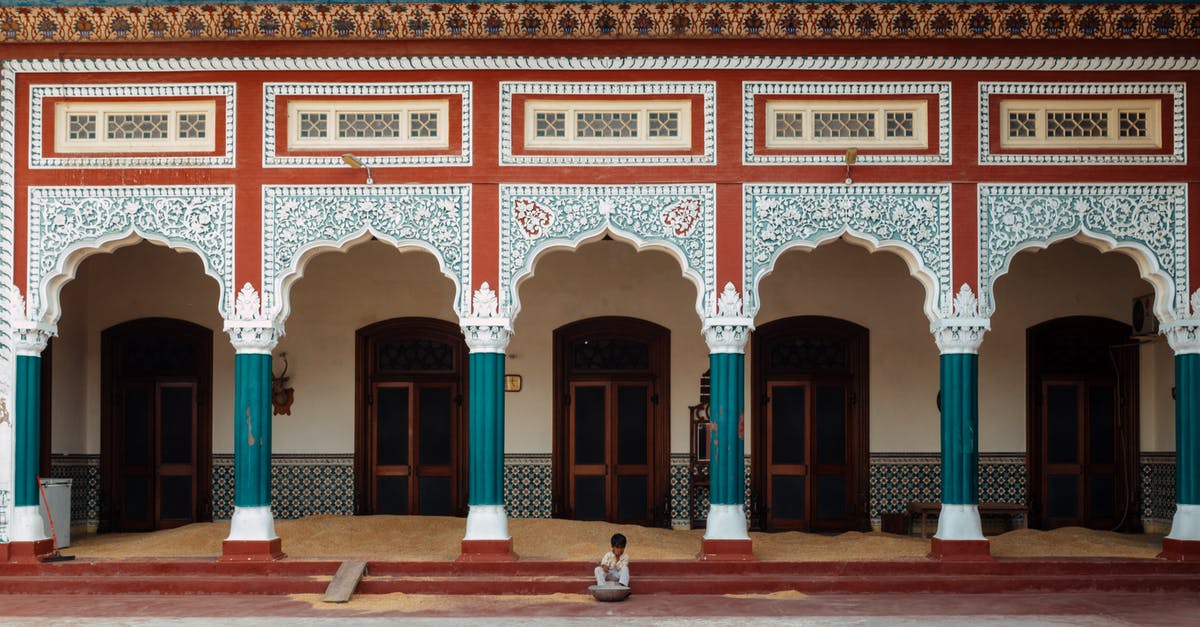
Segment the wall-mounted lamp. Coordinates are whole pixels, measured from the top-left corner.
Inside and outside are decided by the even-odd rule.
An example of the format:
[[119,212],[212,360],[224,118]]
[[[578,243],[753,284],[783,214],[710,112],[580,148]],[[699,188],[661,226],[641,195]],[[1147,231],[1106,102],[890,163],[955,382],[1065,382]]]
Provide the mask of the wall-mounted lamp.
[[853,148],[850,148],[845,151],[844,160],[846,167],[846,177],[844,181],[846,185],[850,185],[854,182],[851,177],[851,167],[856,163],[857,155],[857,149]]
[[271,399],[273,407],[273,415],[290,415],[290,409],[294,399],[294,391],[292,387],[286,387],[290,378],[285,376],[288,369],[288,363],[285,351],[279,355],[284,364],[284,370],[280,375],[276,376],[272,373],[272,390]]
[[371,173],[370,167],[356,156],[347,152],[346,154],[341,155],[341,159],[348,165],[353,168],[365,168],[367,176],[366,180],[366,184],[369,185],[373,184],[373,179]]

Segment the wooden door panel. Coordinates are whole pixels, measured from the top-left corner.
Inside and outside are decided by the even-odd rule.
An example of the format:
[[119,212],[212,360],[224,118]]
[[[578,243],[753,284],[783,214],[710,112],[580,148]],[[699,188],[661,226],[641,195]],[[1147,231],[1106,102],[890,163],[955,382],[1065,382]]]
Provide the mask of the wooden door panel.
[[842,529],[849,527],[853,500],[849,447],[850,439],[848,414],[849,398],[848,384],[840,382],[815,383],[813,387],[812,411],[812,476],[810,487],[812,497],[810,529]]
[[608,404],[616,410],[612,417],[612,440],[615,449],[609,453],[616,476],[610,481],[614,492],[610,502],[615,503],[615,508],[610,508],[609,519],[615,522],[634,524],[650,524],[652,516],[650,451],[652,440],[650,425],[652,388],[650,382],[621,382],[613,384],[612,392],[614,396]]
[[767,431],[766,438],[768,455],[765,468],[767,475],[767,521],[772,528],[785,529],[801,529],[807,527],[811,490],[809,477],[811,456],[810,411],[811,387],[807,382],[772,382],[767,384]]
[[196,493],[197,421],[196,382],[159,383],[156,387],[157,479],[156,508],[156,528],[164,529],[194,522]]
[[610,384],[606,382],[570,383],[570,410],[569,439],[572,445],[569,452],[570,490],[568,499],[569,507],[577,520],[606,520],[608,516],[612,489],[609,481],[610,433],[609,414]]
[[151,383],[143,381],[122,381],[118,392],[117,423],[117,439],[120,448],[117,454],[119,492],[116,503],[119,529],[132,531],[153,529],[155,520],[154,487],[154,389]]
[[410,501],[412,494],[410,487],[411,433],[411,423],[413,395],[411,385],[403,383],[381,383],[372,387],[372,407],[370,445],[371,452],[370,467],[371,476],[370,497],[374,513],[403,515],[410,513]]
[[453,416],[455,409],[455,387],[451,384],[419,384],[415,386],[416,392],[416,419],[413,427],[414,455],[414,471],[409,490],[414,494],[411,503],[411,510],[418,515],[452,516],[455,496],[452,482],[454,458]]

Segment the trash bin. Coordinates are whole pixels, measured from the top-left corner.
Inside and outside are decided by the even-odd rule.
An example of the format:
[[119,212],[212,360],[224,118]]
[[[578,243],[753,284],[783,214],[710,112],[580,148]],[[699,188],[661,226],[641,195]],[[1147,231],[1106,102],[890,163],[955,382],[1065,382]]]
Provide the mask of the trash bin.
[[59,548],[70,546],[71,510],[71,499],[72,479],[42,478],[41,483],[45,500],[39,509],[47,535],[50,533],[50,522],[47,518],[47,502],[53,519],[54,529]]

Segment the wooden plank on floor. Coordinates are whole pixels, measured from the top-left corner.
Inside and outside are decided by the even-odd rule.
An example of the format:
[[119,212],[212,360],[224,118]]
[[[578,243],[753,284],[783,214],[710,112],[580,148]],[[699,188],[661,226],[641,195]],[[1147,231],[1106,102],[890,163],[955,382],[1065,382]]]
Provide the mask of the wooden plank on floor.
[[348,601],[364,575],[366,567],[366,561],[349,561],[341,563],[333,579],[327,587],[322,600],[331,603],[344,603]]

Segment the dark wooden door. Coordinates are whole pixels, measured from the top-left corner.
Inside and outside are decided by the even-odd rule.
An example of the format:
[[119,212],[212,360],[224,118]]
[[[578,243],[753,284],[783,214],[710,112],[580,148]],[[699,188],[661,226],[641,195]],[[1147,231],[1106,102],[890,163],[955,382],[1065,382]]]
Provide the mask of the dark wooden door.
[[102,376],[102,486],[101,528],[106,531],[146,531],[170,528],[211,518],[211,330],[181,321],[165,319],[143,319],[110,328],[101,335],[104,370]]
[[382,322],[359,331],[360,417],[356,458],[358,495],[356,511],[362,514],[379,514],[456,516],[464,514],[466,494],[462,481],[467,475],[465,407],[461,392],[465,371],[466,351],[459,327],[447,322],[421,318],[405,318]]
[[1043,382],[1043,410],[1042,433],[1045,444],[1041,452],[1043,474],[1042,489],[1045,499],[1042,524],[1047,528],[1070,526],[1084,526],[1100,529],[1113,528],[1118,523],[1117,482],[1117,397],[1115,381],[1102,378],[1080,378],[1073,380],[1049,379]]
[[571,449],[569,506],[578,520],[604,520],[621,523],[650,524],[652,511],[651,460],[649,443],[652,439],[651,426],[653,385],[650,380],[575,382],[571,384],[570,413]]
[[556,517],[650,525],[664,525],[669,519],[669,413],[666,395],[660,383],[668,380],[669,331],[659,325],[630,318],[606,317],[574,322],[555,331],[555,393],[561,400],[555,410],[553,470],[555,490],[553,512]]
[[1080,316],[1054,319],[1031,328],[1028,333],[1029,412],[1027,426],[1029,465],[1028,491],[1032,526],[1048,529],[1066,526],[1081,526],[1098,529],[1139,530],[1140,522],[1136,498],[1138,436],[1137,401],[1138,377],[1137,345],[1131,341],[1129,325],[1101,318]]
[[769,530],[806,530],[835,531],[867,528],[867,411],[866,407],[868,334],[866,328],[844,321],[814,315],[783,319],[762,325],[752,338],[753,396],[753,446],[751,482],[756,525]]
[[776,529],[836,530],[849,528],[853,499],[853,476],[850,459],[849,389],[844,381],[811,379],[798,381],[772,381],[767,383],[766,414],[766,515],[768,528]]

